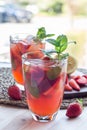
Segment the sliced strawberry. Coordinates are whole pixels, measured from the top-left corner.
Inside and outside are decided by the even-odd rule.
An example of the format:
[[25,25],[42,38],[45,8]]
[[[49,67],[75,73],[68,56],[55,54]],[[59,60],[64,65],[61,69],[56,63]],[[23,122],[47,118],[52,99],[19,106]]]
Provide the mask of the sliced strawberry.
[[65,87],[64,90],[67,91],[72,91],[72,87],[67,83],[66,85],[65,83]]
[[83,78],[84,76],[87,80],[87,75],[83,75]]
[[71,77],[72,78],[76,81],[77,80],[82,76],[79,75]]
[[68,75],[66,75],[65,85],[66,84],[70,81],[68,79]]
[[75,81],[80,85],[86,85],[87,83],[87,79],[83,76],[82,76]]
[[80,91],[80,87],[74,79],[70,79],[69,84],[72,88],[78,91]]
[[23,54],[26,52],[28,52],[28,48],[29,49],[31,45],[29,44],[25,41],[21,41],[17,44],[16,45],[20,53]]

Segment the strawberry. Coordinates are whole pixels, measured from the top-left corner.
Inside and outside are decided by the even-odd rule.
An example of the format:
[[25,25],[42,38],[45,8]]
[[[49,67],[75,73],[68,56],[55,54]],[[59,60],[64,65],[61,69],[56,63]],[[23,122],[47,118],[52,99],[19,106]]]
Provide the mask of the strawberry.
[[80,91],[80,87],[74,79],[70,79],[69,84],[73,89]]
[[65,83],[65,87],[64,90],[67,91],[72,91],[72,87],[67,83],[66,85]]
[[87,75],[83,75],[83,78],[84,76],[87,80]]
[[12,98],[16,100],[21,100],[22,97],[21,90],[15,85],[11,86],[9,86],[8,91],[8,95]]
[[87,83],[87,79],[83,76],[82,76],[75,81],[80,85],[86,85]]
[[69,84],[68,74],[66,77],[64,90],[67,91],[72,91],[72,88]]
[[77,76],[73,76],[70,78],[72,78],[76,81],[77,80],[82,76],[78,75]]
[[66,116],[70,118],[74,118],[79,116],[82,112],[82,105],[80,103],[76,102],[72,103],[71,102],[67,108],[66,115]]
[[46,61],[50,60],[50,57],[46,56],[45,56],[44,55],[43,60],[48,60]]
[[68,75],[66,75],[65,83],[66,85],[69,81]]

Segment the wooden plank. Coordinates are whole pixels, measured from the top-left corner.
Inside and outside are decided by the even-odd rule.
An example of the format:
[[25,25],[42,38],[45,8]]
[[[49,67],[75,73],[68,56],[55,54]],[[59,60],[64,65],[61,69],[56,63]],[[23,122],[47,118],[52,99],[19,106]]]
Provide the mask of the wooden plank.
[[77,130],[79,127],[79,130],[84,130],[82,129],[86,130],[87,128],[87,122],[86,124],[87,118],[87,107],[84,108],[83,112],[78,118],[70,119],[70,120],[66,117],[65,112],[66,114],[66,110],[59,110],[57,117],[55,120],[48,123],[43,123],[37,122],[33,120],[29,110],[23,109],[19,108],[21,109],[11,107],[3,106],[1,107],[0,108],[0,121],[2,120],[2,122],[0,122],[0,126],[0,130],[64,130],[62,129],[67,130],[67,129],[72,130],[74,130],[72,129]]

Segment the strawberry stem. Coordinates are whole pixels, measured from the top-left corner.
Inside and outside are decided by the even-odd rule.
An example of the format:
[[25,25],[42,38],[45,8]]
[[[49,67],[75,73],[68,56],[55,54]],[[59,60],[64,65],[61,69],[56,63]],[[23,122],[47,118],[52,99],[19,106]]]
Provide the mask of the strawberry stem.
[[83,99],[82,98],[78,99],[77,97],[76,101],[80,104],[81,104],[82,107],[83,105]]

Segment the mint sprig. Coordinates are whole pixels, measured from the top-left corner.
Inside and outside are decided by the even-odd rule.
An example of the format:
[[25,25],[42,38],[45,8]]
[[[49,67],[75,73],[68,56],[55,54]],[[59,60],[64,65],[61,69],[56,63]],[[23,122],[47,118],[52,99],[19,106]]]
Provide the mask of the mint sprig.
[[45,38],[50,37],[55,35],[53,34],[46,34],[46,31],[44,27],[42,27],[38,29],[36,36],[37,39],[42,40]]
[[68,44],[68,40],[66,36],[65,35],[61,35],[59,36],[55,39],[47,39],[46,41],[50,43],[55,46],[55,49],[57,53],[61,53],[62,52],[67,48]]
[[[55,39],[46,39],[46,41],[54,46],[55,50],[55,51],[58,55],[58,59],[60,59],[64,58],[68,56],[68,53],[63,53],[67,48],[69,43],[75,43],[76,45],[76,42],[75,41],[71,42],[68,42],[67,36],[65,35],[60,35]],[[49,52],[48,51],[48,53],[49,53]]]

